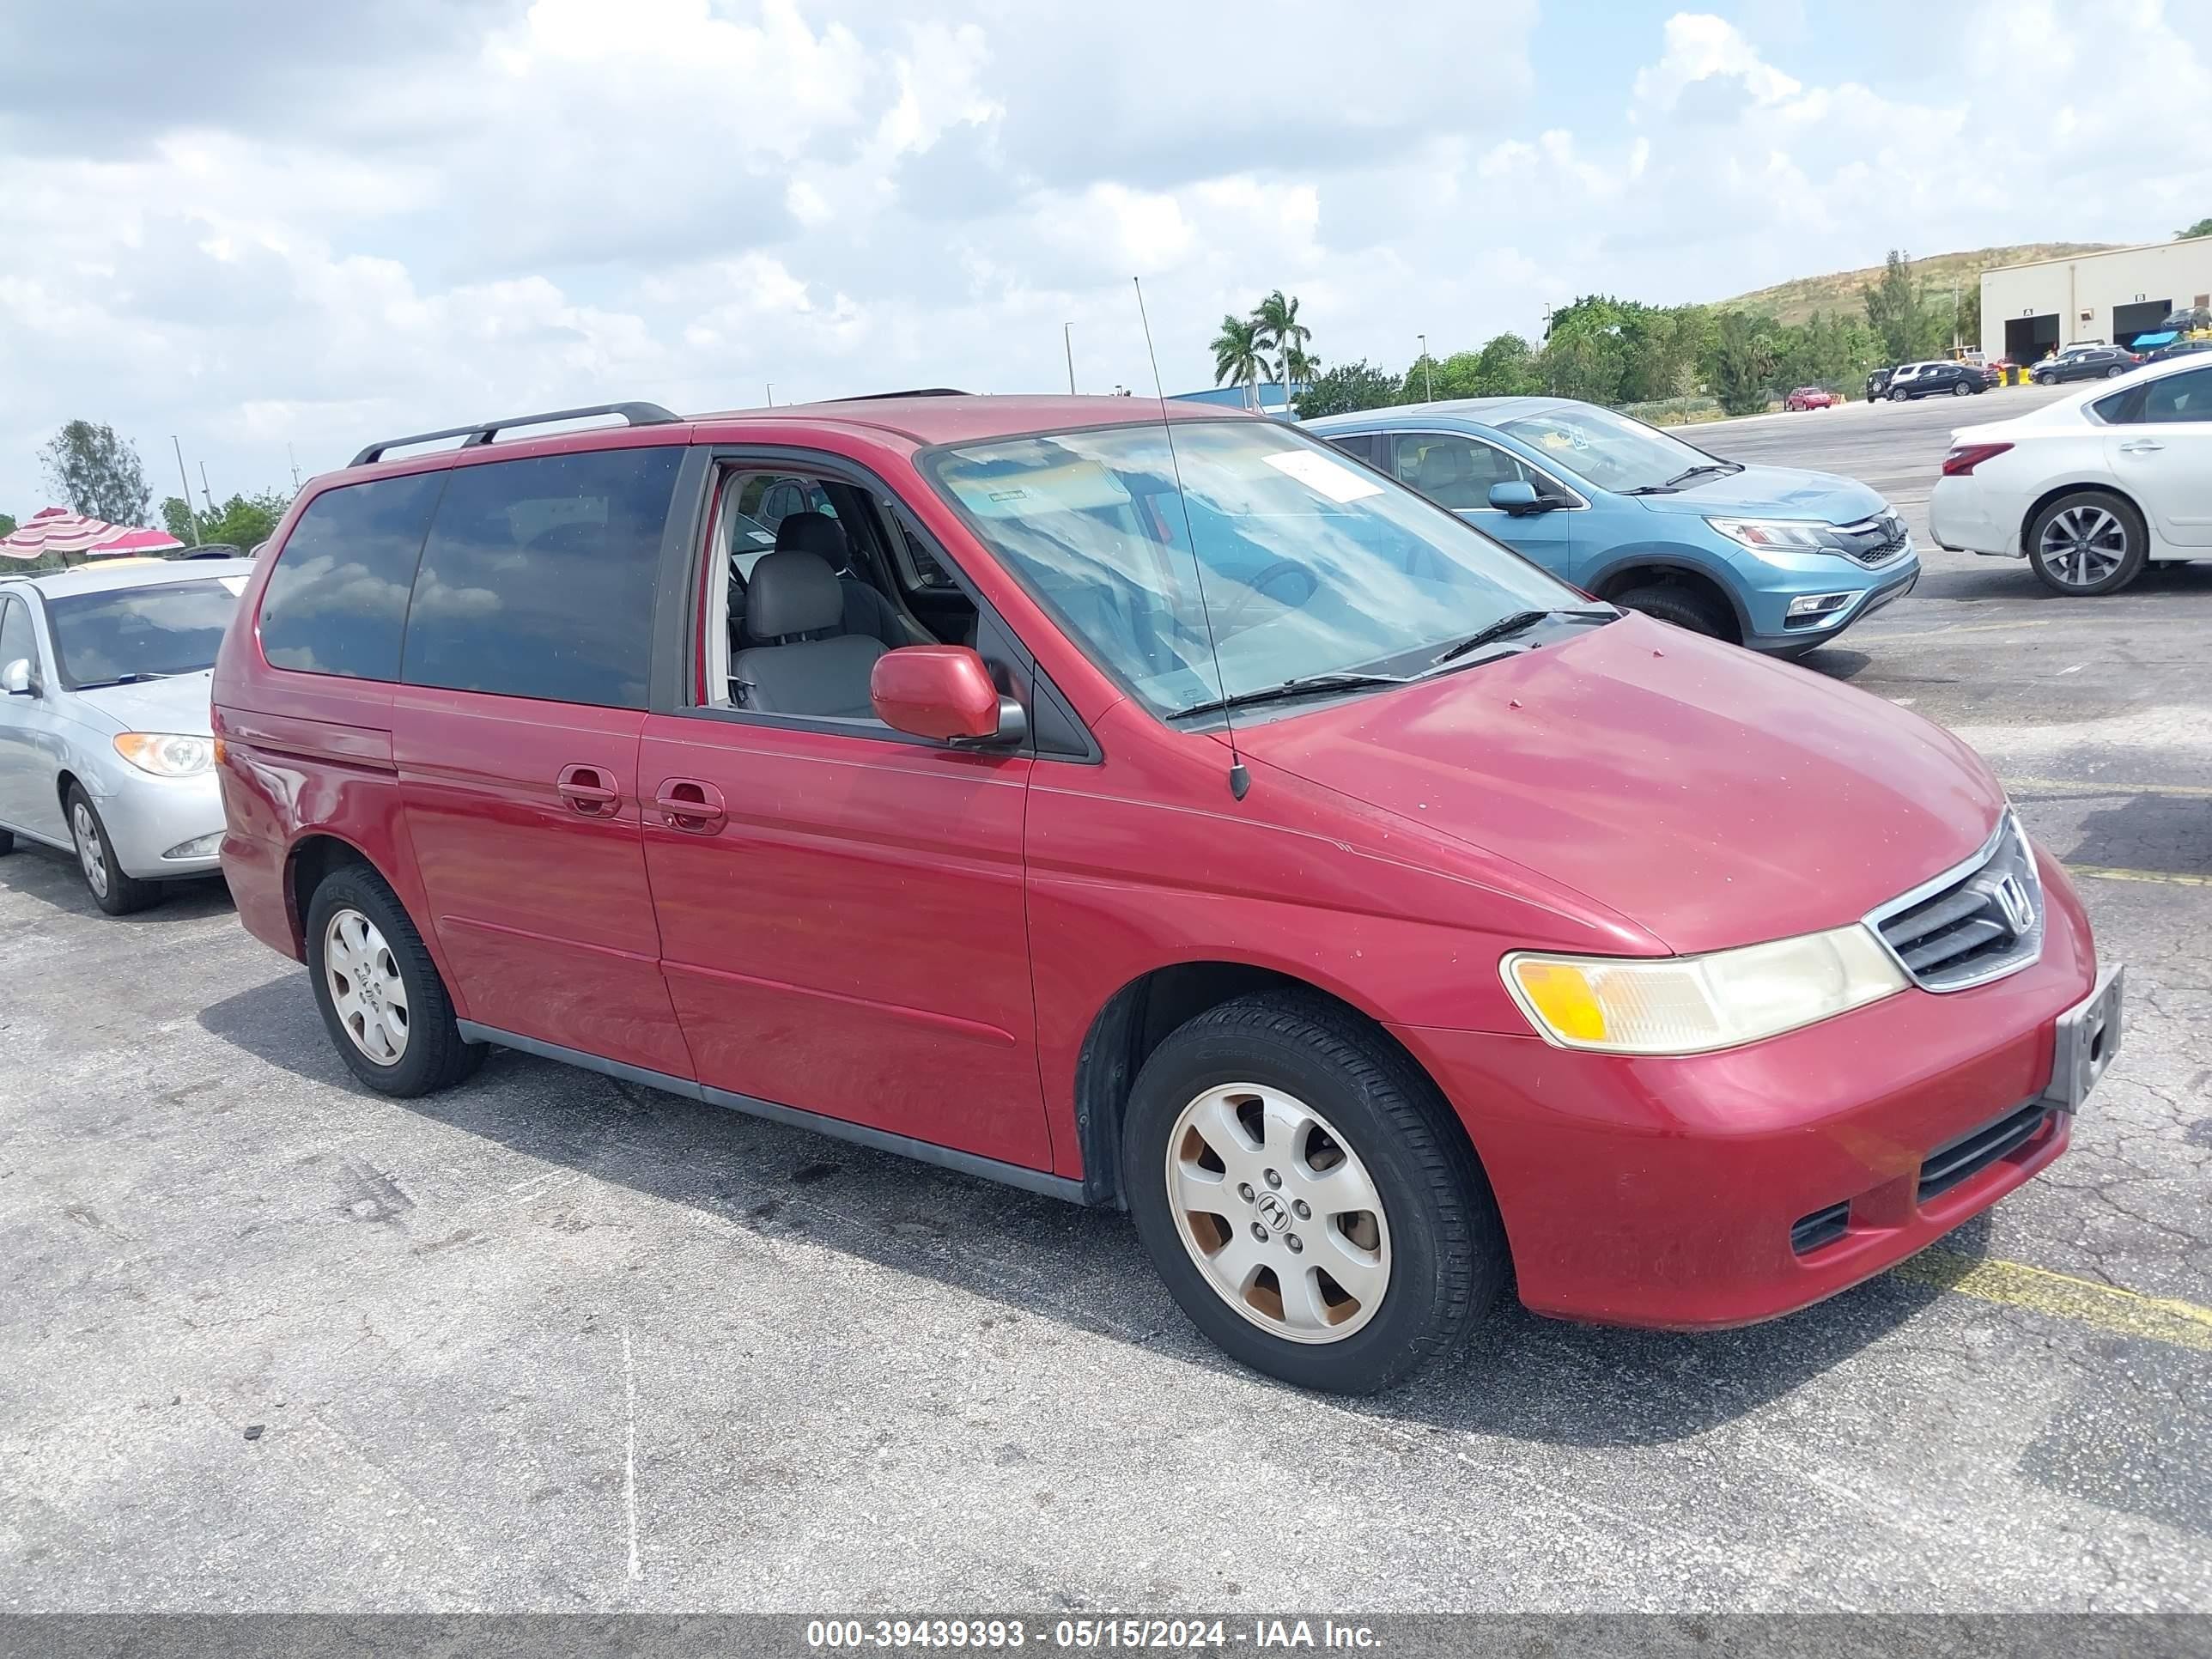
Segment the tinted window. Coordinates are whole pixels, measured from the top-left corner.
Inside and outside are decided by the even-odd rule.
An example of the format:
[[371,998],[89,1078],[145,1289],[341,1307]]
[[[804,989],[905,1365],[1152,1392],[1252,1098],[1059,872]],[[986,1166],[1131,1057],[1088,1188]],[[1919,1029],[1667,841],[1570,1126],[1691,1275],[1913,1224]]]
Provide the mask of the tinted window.
[[408,684],[617,707],[644,707],[659,549],[682,451],[673,447],[568,453],[456,468],[451,474],[423,551],[407,623],[403,678]]
[[264,653],[270,664],[283,668],[373,679],[397,679],[410,588],[431,514],[447,475],[435,471],[345,486],[325,492],[310,502],[281,550],[262,597],[258,626]]
[[1496,483],[1522,479],[1523,475],[1514,459],[1490,445],[1456,434],[1400,434],[1395,441],[1395,471],[1401,480],[1440,504],[1455,509],[1487,507],[1489,488]]
[[2139,418],[2150,422],[2212,422],[2212,368],[2201,368],[2163,377],[2142,387],[2142,412]]
[[62,681],[72,689],[199,672],[211,667],[238,601],[238,588],[221,580],[202,580],[68,595],[48,599],[48,625]]
[[1378,435],[1370,434],[1330,435],[1328,440],[1333,446],[1369,465],[1376,464]]
[[0,668],[19,660],[28,660],[35,672],[40,660],[27,605],[9,596],[0,595]]

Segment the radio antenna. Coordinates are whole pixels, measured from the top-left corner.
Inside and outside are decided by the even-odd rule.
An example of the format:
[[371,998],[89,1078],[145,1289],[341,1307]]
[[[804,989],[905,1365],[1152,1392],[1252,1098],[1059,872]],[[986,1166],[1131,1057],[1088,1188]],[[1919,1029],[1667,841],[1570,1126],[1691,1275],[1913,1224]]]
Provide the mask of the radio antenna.
[[1170,421],[1142,293],[1141,279],[1133,276],[1163,427],[1188,545],[1193,556],[1195,588],[1223,707],[1221,712],[1231,761],[1228,781],[1234,799],[1243,800],[1250,787],[1250,777],[1237,747],[1231,710],[1227,707],[1229,695],[1205,591],[1202,565],[1181,476]]

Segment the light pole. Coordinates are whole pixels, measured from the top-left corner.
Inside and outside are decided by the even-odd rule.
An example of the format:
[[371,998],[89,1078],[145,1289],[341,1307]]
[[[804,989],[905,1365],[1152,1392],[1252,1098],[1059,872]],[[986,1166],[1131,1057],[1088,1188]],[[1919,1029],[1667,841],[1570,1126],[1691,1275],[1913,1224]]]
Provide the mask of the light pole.
[[770,408],[775,407],[773,392],[773,383],[765,383],[768,404]]
[[1072,322],[1064,322],[1063,326],[1064,349],[1066,353],[1069,393],[1075,396],[1076,389],[1072,356]]
[[1416,334],[1420,345],[1425,377],[1425,401],[1433,401],[1433,367],[1429,354],[1425,333]]

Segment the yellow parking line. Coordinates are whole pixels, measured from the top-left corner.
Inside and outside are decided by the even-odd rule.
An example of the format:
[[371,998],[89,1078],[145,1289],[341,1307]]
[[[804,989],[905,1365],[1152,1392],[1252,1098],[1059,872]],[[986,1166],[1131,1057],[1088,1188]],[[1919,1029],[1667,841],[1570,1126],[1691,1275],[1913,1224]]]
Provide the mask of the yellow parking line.
[[2010,1261],[1975,1257],[1939,1248],[1922,1252],[1890,1270],[1899,1279],[2087,1325],[2108,1332],[2198,1352],[2212,1352],[2212,1310],[2177,1299],[2155,1297]]
[[1888,632],[1877,628],[1863,627],[1856,631],[1858,638],[1886,641],[1935,639],[1955,635],[1995,631],[2017,631],[2027,629],[2052,626],[2050,619],[1969,624],[1951,624],[1936,629],[1904,632]]
[[2155,783],[2145,784],[2071,781],[2031,777],[2003,779],[2007,790],[2014,791],[2091,797],[2126,794],[2198,798],[2212,798],[2212,787]]
[[2146,871],[2122,868],[2092,866],[2069,864],[2065,866],[2069,875],[2112,880],[2176,884],[2212,888],[2212,876],[2190,873]]

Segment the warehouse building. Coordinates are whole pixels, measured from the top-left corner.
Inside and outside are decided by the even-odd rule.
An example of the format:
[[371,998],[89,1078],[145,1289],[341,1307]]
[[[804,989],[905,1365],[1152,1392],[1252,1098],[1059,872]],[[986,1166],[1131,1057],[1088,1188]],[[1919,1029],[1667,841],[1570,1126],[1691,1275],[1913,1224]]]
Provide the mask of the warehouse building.
[[2212,305],[2212,236],[2126,247],[1984,270],[1981,277],[1982,346],[1988,358],[2030,364],[2064,345],[2087,341],[2130,346],[2138,336],[2160,332],[2161,323],[2176,310]]

